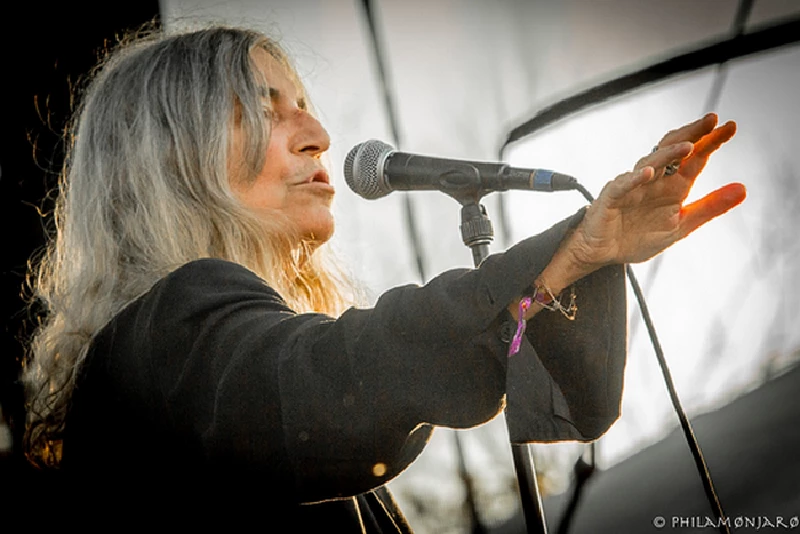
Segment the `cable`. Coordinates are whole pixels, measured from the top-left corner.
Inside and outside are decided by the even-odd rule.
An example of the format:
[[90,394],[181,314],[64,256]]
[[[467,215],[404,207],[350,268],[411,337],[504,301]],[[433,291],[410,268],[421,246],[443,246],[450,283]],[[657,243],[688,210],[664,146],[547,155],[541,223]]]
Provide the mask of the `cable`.
[[[394,99],[385,65],[386,63],[378,31],[373,0],[361,0],[363,12],[369,31],[385,107],[392,137],[393,144],[398,147],[402,147],[399,124],[395,109]],[[468,471],[460,435],[454,430],[454,437],[459,475],[465,488],[465,503],[471,526],[471,534],[485,534],[486,529],[482,523],[477,510],[476,493],[472,478]],[[402,195],[407,230],[414,254],[415,263],[420,280],[424,283],[427,279],[425,268],[424,253],[419,232],[416,224],[415,211],[411,195],[407,194]]]
[[[719,520],[724,516],[721,505],[712,484],[708,470],[690,424],[682,408],[674,388],[671,377],[649,316],[642,292],[629,264],[626,271],[634,291],[656,351],[657,357],[671,397],[697,466],[710,502]],[[595,470],[594,454],[592,454],[592,461],[589,465],[581,459],[575,464],[576,484],[572,498],[566,511],[563,515],[558,530],[559,534],[567,534],[584,486]],[[707,113],[717,108],[727,78],[726,61],[721,61],[717,66],[716,73],[704,107]],[[741,37],[744,33],[747,21],[756,0],[740,0],[731,30],[731,38]],[[652,274],[649,281],[652,286],[664,256],[660,256],[654,261]],[[588,201],[592,202],[592,196],[584,186],[578,183],[574,186]],[[632,322],[631,337],[638,322]],[[729,532],[726,527],[722,532]],[[505,206],[501,203],[501,210]],[[721,526],[726,523],[720,521]],[[592,442],[592,453],[594,447]]]
[[[708,94],[702,112],[707,113],[715,111],[718,107],[727,78],[727,61],[722,61],[716,67],[716,71]],[[753,7],[755,0],[740,0],[731,28],[730,33],[731,38],[739,37],[743,35],[745,30],[746,24]],[[650,275],[645,285],[644,293],[648,293],[650,288],[654,285],[656,278],[663,263],[663,256],[658,256],[651,262]],[[632,321],[630,326],[629,335],[629,342],[632,342],[638,330],[638,322]]]
[[[385,57],[382,49],[375,17],[375,12],[372,0],[362,0],[363,12],[369,31],[385,107],[394,146],[402,147],[398,118],[395,111],[394,99],[385,64]],[[416,268],[420,279],[424,283],[427,279],[425,269],[424,254],[416,222],[414,204],[409,194],[402,195],[408,235],[413,249]]]
[[[721,504],[714,488],[708,468],[699,445],[694,434],[691,424],[682,406],[677,394],[668,365],[666,361],[651,318],[639,284],[629,263],[625,270],[639,305],[641,313],[651,339],[661,371],[665,381],[673,406],[678,417],[704,487],[709,502],[719,522],[719,529],[722,534],[730,534],[730,529],[725,520]],[[582,184],[578,183],[574,186],[590,203],[594,201],[593,197]]]
[[[707,113],[717,108],[727,77],[727,61],[722,61],[717,66],[717,71],[704,108]],[[743,36],[747,21],[752,10],[755,0],[740,0],[730,32],[731,38]]]

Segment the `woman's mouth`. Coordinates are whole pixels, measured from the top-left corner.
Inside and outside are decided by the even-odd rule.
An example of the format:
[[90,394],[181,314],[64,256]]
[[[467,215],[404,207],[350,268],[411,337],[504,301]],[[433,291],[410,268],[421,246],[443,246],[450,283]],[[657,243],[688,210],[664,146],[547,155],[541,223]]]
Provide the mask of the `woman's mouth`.
[[326,184],[330,184],[330,180],[328,174],[325,170],[318,170],[312,175],[308,181],[312,183],[317,182]]

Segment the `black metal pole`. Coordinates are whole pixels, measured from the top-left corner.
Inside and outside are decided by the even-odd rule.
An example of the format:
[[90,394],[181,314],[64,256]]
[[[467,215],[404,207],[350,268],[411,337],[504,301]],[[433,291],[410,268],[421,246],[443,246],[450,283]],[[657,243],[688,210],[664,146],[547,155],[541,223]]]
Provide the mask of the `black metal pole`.
[[547,530],[545,517],[538,486],[534,462],[530,445],[526,444],[517,444],[511,443],[512,453],[515,469],[517,474],[521,503],[528,534],[546,534]]
[[[547,534],[547,528],[536,476],[535,467],[531,449],[528,444],[517,444],[511,443],[512,456],[518,481],[521,504],[528,534]],[[464,244],[472,249],[474,265],[478,267],[488,255],[489,247],[494,235],[492,225],[484,207],[476,201],[462,204],[461,219],[461,233]]]

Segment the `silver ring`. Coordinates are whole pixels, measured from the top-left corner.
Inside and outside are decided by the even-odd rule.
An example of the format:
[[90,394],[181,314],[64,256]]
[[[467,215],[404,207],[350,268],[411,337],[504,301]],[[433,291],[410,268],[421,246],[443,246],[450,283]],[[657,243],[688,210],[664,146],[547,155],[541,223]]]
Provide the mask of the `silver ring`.
[[674,174],[678,171],[680,164],[679,162],[674,162],[665,166],[664,174],[667,176],[670,176]]
[[651,154],[655,153],[659,148],[659,147],[660,146],[656,145],[652,148],[651,153]]

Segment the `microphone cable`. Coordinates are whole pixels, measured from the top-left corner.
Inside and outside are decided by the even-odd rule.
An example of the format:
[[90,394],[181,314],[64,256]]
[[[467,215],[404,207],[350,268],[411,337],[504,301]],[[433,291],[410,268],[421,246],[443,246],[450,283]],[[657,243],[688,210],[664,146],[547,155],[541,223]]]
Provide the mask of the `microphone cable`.
[[[660,369],[665,381],[670,398],[679,420],[705,490],[706,495],[719,523],[719,529],[722,534],[730,534],[730,529],[725,519],[721,504],[715,489],[706,463],[690,422],[683,408],[675,388],[674,383],[651,317],[641,289],[630,264],[626,264],[625,271],[637,300],[644,321],[653,346]],[[576,183],[574,189],[578,191],[591,203],[594,199],[590,192],[580,183]],[[579,486],[575,489],[580,492],[580,486],[587,478],[578,481]],[[594,454],[591,462],[594,464]],[[568,517],[561,520],[567,520],[568,525]]]
[[[626,272],[640,307],[641,313],[655,350],[656,356],[672,402],[703,483],[704,489],[710,504],[720,524],[720,533],[730,534],[730,530],[724,519],[724,513],[712,482],[710,474],[695,435],[678,397],[660,343],[658,339],[641,289],[630,265],[626,265]],[[559,526],[559,534],[567,534],[584,485],[595,470],[594,442],[593,444],[591,465],[581,459],[575,464],[576,484],[572,498]],[[706,112],[712,111],[717,107],[726,78],[725,62],[721,62],[717,67],[716,75],[705,105]],[[740,0],[731,29],[732,38],[743,34],[755,0]],[[591,204],[593,197],[581,183],[576,183],[575,187]]]

